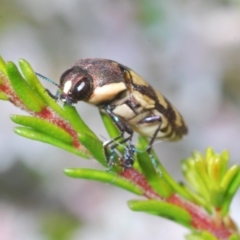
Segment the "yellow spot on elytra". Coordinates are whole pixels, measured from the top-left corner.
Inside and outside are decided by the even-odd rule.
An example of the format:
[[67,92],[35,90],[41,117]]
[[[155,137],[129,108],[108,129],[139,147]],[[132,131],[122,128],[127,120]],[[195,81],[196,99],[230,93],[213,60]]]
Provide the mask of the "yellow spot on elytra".
[[117,115],[118,116],[122,117],[124,119],[130,119],[134,117],[136,115],[128,105],[124,104],[118,106],[117,105],[113,111],[113,113]]
[[94,104],[98,104],[102,102],[110,101],[111,100],[115,97],[121,92],[125,90],[126,90],[126,86],[123,82],[119,82],[117,83],[113,83],[100,86],[95,89],[94,89],[93,93],[90,98],[87,102]]

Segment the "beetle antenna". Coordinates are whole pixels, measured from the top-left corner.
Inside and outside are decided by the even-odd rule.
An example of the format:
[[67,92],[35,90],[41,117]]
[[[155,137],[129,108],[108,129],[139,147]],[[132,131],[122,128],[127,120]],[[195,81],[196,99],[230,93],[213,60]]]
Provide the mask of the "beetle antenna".
[[36,75],[41,78],[51,83],[59,88],[61,87],[56,83],[50,79],[44,76],[43,75],[36,72],[35,73]]

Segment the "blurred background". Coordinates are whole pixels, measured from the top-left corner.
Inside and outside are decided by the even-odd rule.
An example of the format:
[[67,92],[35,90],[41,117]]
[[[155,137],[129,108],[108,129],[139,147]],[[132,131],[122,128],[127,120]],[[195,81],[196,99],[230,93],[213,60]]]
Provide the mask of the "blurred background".
[[[180,160],[189,156],[193,150],[205,151],[208,146],[212,146],[218,153],[228,148],[232,164],[240,161],[240,0],[206,0],[184,1],[124,0],[120,1],[104,0],[66,0],[60,1],[0,0],[0,53],[4,59],[17,62],[20,57],[28,60],[36,71],[58,82],[60,76],[74,61],[82,58],[95,57],[112,59],[132,68],[169,99],[183,115],[189,127],[189,133],[182,141],[175,143],[158,143],[154,147],[166,167],[177,179],[182,180],[180,169]],[[126,201],[137,197],[132,194],[105,184],[68,178],[63,173],[63,168],[76,167],[102,167],[94,160],[85,160],[52,146],[22,138],[13,133],[14,124],[9,119],[10,114],[26,114],[8,103],[0,100],[0,239],[9,240],[64,240],[68,239],[95,240],[101,239],[110,240],[182,239],[188,230],[170,221],[145,214],[132,212],[128,209]],[[97,109],[84,103],[79,103],[77,107],[82,116],[97,135],[107,136],[102,125]],[[232,204],[232,216],[240,226],[240,193],[238,193]],[[52,92],[56,91],[55,87],[43,82]]]

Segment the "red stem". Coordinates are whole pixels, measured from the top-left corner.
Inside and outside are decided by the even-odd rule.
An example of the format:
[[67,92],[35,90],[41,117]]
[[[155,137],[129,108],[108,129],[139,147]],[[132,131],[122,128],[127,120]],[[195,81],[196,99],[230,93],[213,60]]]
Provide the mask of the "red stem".
[[191,226],[195,229],[201,231],[205,230],[211,233],[219,239],[222,240],[226,240],[235,232],[231,229],[227,228],[221,220],[221,223],[214,221],[214,217],[205,212],[203,208],[184,199],[175,193],[170,196],[170,197],[166,199],[158,195],[152,188],[148,183],[146,178],[140,173],[134,169],[127,169],[120,174],[120,175],[134,183],[138,186],[144,190],[144,194],[147,198],[152,199],[168,202],[184,209],[191,215],[192,219]]

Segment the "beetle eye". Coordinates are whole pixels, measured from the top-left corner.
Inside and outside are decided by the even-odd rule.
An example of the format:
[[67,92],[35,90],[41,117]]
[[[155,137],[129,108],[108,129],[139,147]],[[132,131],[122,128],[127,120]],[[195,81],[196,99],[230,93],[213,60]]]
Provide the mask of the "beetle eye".
[[84,78],[80,80],[82,81],[77,82],[73,88],[72,90],[72,94],[71,94],[73,99],[77,99],[75,100],[80,101],[86,99],[91,93],[92,88],[91,83],[87,77],[84,77]]

